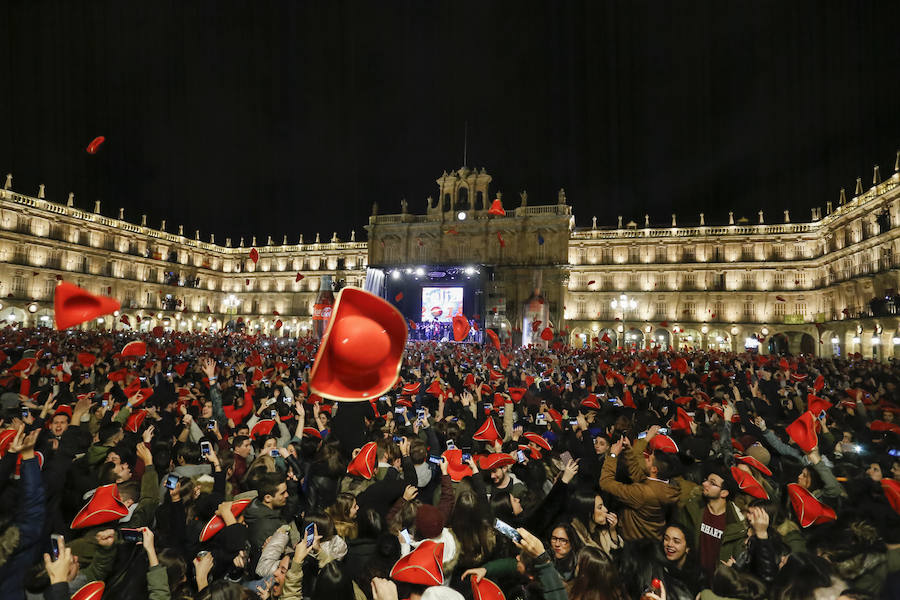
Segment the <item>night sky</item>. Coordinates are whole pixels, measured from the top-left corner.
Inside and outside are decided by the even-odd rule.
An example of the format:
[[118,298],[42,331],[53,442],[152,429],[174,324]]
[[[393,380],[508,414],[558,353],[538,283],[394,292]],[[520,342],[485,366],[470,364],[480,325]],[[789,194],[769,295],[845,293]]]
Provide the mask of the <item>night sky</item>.
[[[354,227],[360,240],[373,200],[383,212],[397,212],[404,196],[414,212],[423,212],[426,196],[437,194],[436,177],[463,164],[464,130],[468,121],[468,166],[487,169],[509,208],[518,205],[518,192],[527,188],[530,204],[555,202],[557,188],[564,187],[581,225],[615,226],[616,216],[667,225],[676,211],[681,225],[695,224],[702,210],[709,224],[726,222],[728,209],[755,222],[761,207],[773,223],[790,207],[793,221],[809,220],[809,208],[837,200],[841,186],[851,195],[858,175],[869,188],[874,163],[890,177],[900,140],[900,1],[585,1],[581,2],[401,1],[160,2],[7,0],[0,5],[0,174],[14,173],[14,189],[32,195],[45,182],[49,199],[63,202],[72,190],[78,207],[89,209],[101,198],[104,214],[115,216],[121,206],[133,223],[145,212],[154,228],[165,218],[170,232],[183,223],[187,235],[252,236],[311,240],[318,230],[326,240],[335,229],[344,240]],[[95,156],[84,149],[97,134],[108,139]]]

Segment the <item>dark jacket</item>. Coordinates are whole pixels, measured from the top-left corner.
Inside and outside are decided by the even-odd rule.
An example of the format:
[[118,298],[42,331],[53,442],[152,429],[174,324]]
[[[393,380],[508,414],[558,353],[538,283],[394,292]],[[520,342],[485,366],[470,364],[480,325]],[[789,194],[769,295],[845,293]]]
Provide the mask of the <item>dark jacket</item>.
[[25,597],[22,585],[24,575],[33,562],[39,547],[38,543],[43,529],[45,516],[45,498],[40,469],[37,457],[21,461],[21,471],[19,503],[13,524],[19,531],[19,539],[15,549],[6,562],[0,568],[0,598],[14,600]]
[[[741,511],[733,502],[727,500],[726,509],[726,522],[721,541],[720,554],[720,560],[726,561],[732,557],[736,558],[741,554],[748,527]],[[687,527],[688,531],[693,537],[693,548],[699,548],[700,538],[700,531],[705,507],[705,503],[700,489],[698,488],[684,506],[681,511],[679,520]]]
[[286,523],[280,512],[266,506],[256,499],[244,511],[245,522],[249,528],[248,537],[251,547],[251,564],[254,569],[266,540],[281,526]]

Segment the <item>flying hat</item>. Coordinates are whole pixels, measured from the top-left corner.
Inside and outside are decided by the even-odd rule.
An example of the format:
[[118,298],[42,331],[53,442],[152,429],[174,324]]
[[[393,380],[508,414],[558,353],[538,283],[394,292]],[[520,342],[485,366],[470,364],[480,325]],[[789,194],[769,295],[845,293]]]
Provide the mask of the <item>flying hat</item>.
[[264,419],[258,421],[251,430],[250,437],[255,440],[257,437],[262,436],[269,435],[272,431],[276,424],[276,421],[272,419]]
[[498,585],[486,578],[482,578],[479,582],[475,576],[472,576],[470,580],[473,596],[473,600],[505,600],[505,597]]
[[495,424],[493,418],[489,417],[476,432],[472,436],[472,440],[491,442],[501,439]]
[[444,578],[442,567],[444,544],[435,542],[431,540],[425,540],[414,550],[398,560],[392,568],[389,576],[396,581],[420,585],[433,586],[442,586]]
[[731,472],[733,477],[737,483],[739,490],[755,498],[764,499],[768,499],[769,497],[767,492],[753,476],[740,468],[733,466]]
[[128,510],[120,498],[116,484],[108,484],[99,487],[85,506],[80,510],[71,523],[70,529],[78,529],[97,526],[116,521],[128,515]]
[[764,464],[756,458],[752,456],[742,455],[736,455],[734,458],[738,461],[755,469],[766,476],[771,477],[773,474],[771,470]]
[[814,415],[818,415],[820,412],[829,410],[833,406],[832,403],[825,399],[816,396],[812,394],[808,394],[807,399],[807,410]]
[[671,454],[677,454],[679,450],[677,445],[673,439],[667,435],[662,434],[658,434],[653,437],[649,443],[649,445],[652,449]]
[[662,383],[662,379],[658,373],[653,373],[648,380],[648,384],[652,386],[661,386],[663,382]]
[[[217,514],[210,519],[201,531],[199,541],[206,542],[220,531],[225,528],[225,523],[221,516]],[[231,506],[231,512],[234,517],[238,517],[252,502],[252,497],[239,500],[235,500]]]
[[804,413],[792,423],[786,427],[786,431],[791,438],[801,449],[804,453],[808,453],[819,444],[814,423],[815,420],[812,413],[808,411]]
[[84,352],[77,355],[77,361],[86,369],[90,368],[96,360],[96,356],[93,354]]
[[105,589],[105,583],[102,581],[93,581],[86,584],[80,588],[71,596],[71,600],[101,600],[103,594]]
[[889,478],[882,478],[881,484],[886,497],[894,511],[900,514],[900,481]]
[[516,460],[509,454],[505,453],[492,453],[488,455],[479,457],[479,466],[482,470],[489,471],[499,468],[515,464]]
[[500,198],[496,198],[492,203],[488,211],[489,214],[497,216],[505,216],[506,214],[504,209]]
[[452,320],[453,335],[455,340],[459,342],[463,340],[468,336],[470,329],[470,324],[464,315],[455,315]]
[[125,430],[133,433],[137,433],[141,426],[147,415],[147,410],[141,409],[133,412],[129,415],[125,425]]
[[397,309],[387,301],[356,287],[346,287],[340,292],[314,362],[310,378],[310,389],[321,396],[346,401],[362,401],[379,396],[392,387],[399,373],[408,333],[405,319]]
[[136,340],[128,343],[123,348],[121,352],[121,357],[140,357],[145,355],[147,351],[146,342]]
[[513,402],[519,402],[527,391],[527,388],[511,387],[507,389],[508,393]]
[[805,528],[815,524],[821,524],[826,522],[836,520],[836,514],[834,509],[820,502],[806,489],[795,483],[789,483],[787,488],[791,503],[800,523],[801,527]]
[[537,445],[545,450],[550,451],[552,450],[550,443],[544,438],[540,435],[536,433],[532,432],[527,432],[522,435],[527,439],[527,440]]
[[551,341],[554,336],[553,331],[551,327],[545,327],[540,334],[540,338],[545,341]]
[[56,286],[54,296],[54,309],[56,326],[58,330],[63,330],[101,316],[112,313],[120,308],[120,302],[107,296],[96,296],[71,283],[63,281]]
[[362,447],[357,455],[349,464],[347,470],[349,474],[358,476],[366,479],[370,479],[374,476],[376,463],[376,454],[377,448],[375,442],[368,442]]
[[500,350],[500,341],[498,336],[496,332],[491,329],[485,329],[485,332],[491,343],[496,349]]

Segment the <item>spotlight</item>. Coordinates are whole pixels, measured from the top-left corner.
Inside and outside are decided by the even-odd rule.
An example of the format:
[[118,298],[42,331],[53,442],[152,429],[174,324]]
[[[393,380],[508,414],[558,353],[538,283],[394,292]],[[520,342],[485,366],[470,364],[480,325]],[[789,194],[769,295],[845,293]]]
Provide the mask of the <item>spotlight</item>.
[[465,267],[464,271],[466,275],[472,275],[476,272],[475,271],[474,267],[470,266],[466,266],[468,267]]
[[401,276],[400,271],[396,270],[392,272],[392,279],[396,280],[400,279]]
[[415,272],[416,276],[423,276],[424,274],[424,270],[422,267],[418,267]]
[[459,211],[457,215],[457,219],[460,221],[464,221],[467,217],[467,216],[466,212],[463,211]]

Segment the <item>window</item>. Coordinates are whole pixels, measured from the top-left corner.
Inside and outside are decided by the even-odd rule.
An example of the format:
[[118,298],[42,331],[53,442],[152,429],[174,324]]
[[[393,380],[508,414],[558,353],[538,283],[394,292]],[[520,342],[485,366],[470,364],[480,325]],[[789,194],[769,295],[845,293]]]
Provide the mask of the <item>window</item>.
[[799,315],[806,316],[807,312],[807,303],[795,303],[794,314]]
[[47,299],[53,298],[55,290],[56,285],[56,281],[53,279],[49,279],[45,281],[44,288],[44,292],[43,297]]
[[785,308],[786,304],[781,302],[776,302],[774,306],[774,315],[777,317],[783,317],[786,313]]
[[749,290],[755,289],[755,280],[754,273],[749,271],[742,274],[742,289]]
[[693,319],[696,315],[696,302],[685,302],[683,312],[683,316],[688,319]]
[[667,251],[666,247],[662,246],[663,247],[657,247],[656,252],[656,263],[664,263],[668,262],[667,257]]
[[630,247],[629,252],[628,263],[640,263],[640,249],[637,247]]
[[780,290],[785,288],[786,274],[783,272],[779,271],[775,273],[774,280],[775,289]]
[[655,318],[660,319],[664,319],[667,317],[668,309],[666,302],[655,302]]
[[696,273],[688,273],[684,275],[682,285],[682,289],[689,290],[696,289],[697,285],[697,277]]
[[753,320],[755,317],[755,304],[751,301],[747,301],[743,303],[743,317],[747,320]]
[[682,254],[682,262],[695,262],[695,251],[694,247],[684,247]]
[[24,280],[22,276],[16,275],[13,280],[13,286],[12,288],[13,292],[16,296],[25,295],[25,285]]
[[719,319],[719,320],[724,319],[725,305],[723,301],[719,300],[714,303],[712,310],[712,318]]
[[608,247],[602,248],[601,263],[604,264],[612,264],[613,258],[612,249]]

